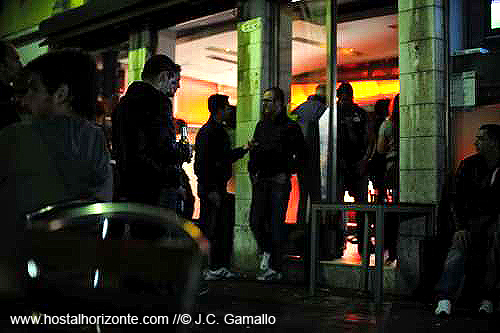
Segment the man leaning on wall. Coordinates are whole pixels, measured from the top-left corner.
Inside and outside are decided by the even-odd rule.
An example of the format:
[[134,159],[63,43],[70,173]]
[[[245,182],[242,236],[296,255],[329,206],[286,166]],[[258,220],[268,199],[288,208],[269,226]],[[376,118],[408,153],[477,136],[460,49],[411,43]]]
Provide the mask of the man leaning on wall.
[[500,224],[499,220],[500,208],[500,125],[494,124],[487,124],[480,127],[477,133],[475,143],[477,153],[464,159],[461,163],[455,177],[453,186],[454,190],[450,194],[452,215],[455,223],[455,231],[440,280],[436,286],[438,301],[435,311],[436,315],[445,316],[450,315],[452,311],[452,301],[455,301],[465,279],[466,284],[478,289],[479,313],[489,314],[493,313],[496,288],[499,282],[500,254]]
[[250,225],[260,251],[262,255],[257,279],[263,281],[282,280],[283,259],[287,238],[286,230],[284,226],[291,187],[291,174],[296,173],[304,164],[306,151],[304,137],[298,124],[287,116],[283,91],[276,86],[265,91],[263,96],[262,117],[257,124],[250,146],[250,156],[248,164],[248,169],[252,184],[252,198],[250,216]]

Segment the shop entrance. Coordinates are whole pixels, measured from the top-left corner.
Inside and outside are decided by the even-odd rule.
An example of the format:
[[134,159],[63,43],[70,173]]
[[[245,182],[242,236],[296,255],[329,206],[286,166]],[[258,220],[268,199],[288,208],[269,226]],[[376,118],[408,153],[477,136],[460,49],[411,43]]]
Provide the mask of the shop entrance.
[[[238,62],[238,50],[237,31],[238,13],[235,9],[180,24],[172,28],[159,31],[160,51],[162,41],[173,37],[175,41],[175,61],[182,66],[181,78],[181,86],[174,99],[174,115],[188,124],[191,144],[193,143],[198,130],[209,118],[207,98],[212,94],[217,93],[228,95],[231,104],[237,106]],[[397,14],[379,16],[371,16],[352,21],[346,20],[339,23],[337,39],[338,46],[337,81],[345,80],[350,82],[354,89],[355,101],[369,113],[373,114],[375,102],[380,99],[392,99],[399,91]],[[309,1],[289,5],[284,12],[292,18],[291,44],[292,82],[291,80],[289,111],[293,110],[313,94],[317,85],[327,81],[327,33],[325,25],[325,12],[319,9],[324,5],[324,1]],[[296,224],[299,195],[298,183],[295,176],[286,223]],[[184,168],[190,177],[193,192],[196,197],[196,178],[191,164],[185,164]],[[347,251],[351,258],[356,251],[347,241]],[[197,198],[193,219],[199,217],[199,202]],[[327,144],[322,146],[321,158],[325,160]],[[234,193],[237,189],[231,180],[228,190]],[[322,181],[326,183],[326,170],[322,170]],[[229,130],[234,140],[235,128]],[[345,224],[345,231],[351,225]],[[326,136],[322,142],[328,142]]]
[[[174,117],[185,121],[188,126],[189,140],[193,144],[198,130],[209,118],[207,102],[209,96],[215,93],[228,95],[231,104],[237,106],[238,102],[238,45],[237,34],[238,13],[236,8],[190,21],[158,31],[158,52],[169,54],[182,66],[181,85],[174,99]],[[337,81],[349,81],[354,89],[354,101],[366,110],[369,114],[373,114],[375,102],[381,99],[392,99],[399,91],[398,46],[397,13],[380,16],[375,14],[353,20],[347,16],[339,20],[337,27]],[[290,97],[288,110],[292,111],[314,93],[316,86],[327,81],[328,58],[327,51],[327,30],[325,24],[325,1],[307,1],[283,5],[282,14],[291,18],[291,50],[290,54],[291,68]],[[299,194],[297,179],[294,177],[286,223],[296,225]],[[323,130],[321,152],[322,166],[321,175],[322,187],[326,188],[326,176],[328,131]],[[192,163],[183,165],[189,177],[192,191],[196,198],[197,186]],[[126,76],[127,57],[120,57],[118,61],[125,75],[122,79],[123,93],[128,82]],[[199,218],[199,201],[197,197],[193,218]],[[228,191],[236,193],[235,182],[230,181]],[[235,128],[230,127],[229,131],[233,141],[235,137]],[[356,252],[347,241],[347,252],[352,253]],[[346,224],[342,229],[346,231],[350,224]],[[249,137],[253,131],[245,131]]]

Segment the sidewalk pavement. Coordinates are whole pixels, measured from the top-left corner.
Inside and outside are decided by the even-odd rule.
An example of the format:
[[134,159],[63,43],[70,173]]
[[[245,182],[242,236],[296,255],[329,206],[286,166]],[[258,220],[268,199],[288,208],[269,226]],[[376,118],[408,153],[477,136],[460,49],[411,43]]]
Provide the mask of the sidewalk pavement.
[[470,309],[459,307],[449,319],[439,319],[433,314],[434,304],[426,304],[403,296],[385,295],[385,303],[378,311],[370,295],[363,295],[356,291],[324,288],[319,289],[315,296],[309,296],[307,288],[303,285],[287,282],[259,282],[249,277],[240,280],[224,281],[209,281],[209,292],[199,297],[193,317],[193,322],[190,326],[191,332],[308,332],[386,332],[390,333],[433,332],[497,332],[500,328],[500,317],[498,312],[487,318],[474,314],[475,307]]

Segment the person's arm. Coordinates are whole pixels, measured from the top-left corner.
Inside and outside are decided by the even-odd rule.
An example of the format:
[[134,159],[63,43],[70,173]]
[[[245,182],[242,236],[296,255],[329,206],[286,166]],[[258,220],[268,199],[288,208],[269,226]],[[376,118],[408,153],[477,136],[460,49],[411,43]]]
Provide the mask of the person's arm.
[[379,129],[377,138],[376,151],[379,153],[383,154],[388,152],[387,144],[389,140],[388,139],[387,134],[392,132],[392,126],[390,126],[390,122],[386,118],[382,124]]
[[195,140],[195,153],[194,170],[197,177],[199,186],[203,188],[203,193],[208,193],[216,190],[216,177],[212,174],[211,174],[215,167],[216,163],[214,159],[214,153],[211,148],[212,146],[212,138],[207,128],[202,128],[198,133]]
[[91,135],[89,145],[89,147],[93,148],[88,150],[94,155],[89,157],[89,161],[95,161],[96,177],[95,197],[99,200],[106,201],[111,201],[113,196],[113,177],[110,154],[107,148],[104,132],[98,127],[96,127]]
[[258,173],[257,160],[260,148],[260,144],[256,139],[256,135],[258,131],[259,127],[259,122],[256,127],[252,138],[249,142],[248,147],[249,145],[249,157],[247,166],[250,178],[253,184],[254,183],[255,183]]
[[226,158],[231,164],[244,157],[246,153],[247,153],[249,149],[247,145],[240,147],[230,150]]

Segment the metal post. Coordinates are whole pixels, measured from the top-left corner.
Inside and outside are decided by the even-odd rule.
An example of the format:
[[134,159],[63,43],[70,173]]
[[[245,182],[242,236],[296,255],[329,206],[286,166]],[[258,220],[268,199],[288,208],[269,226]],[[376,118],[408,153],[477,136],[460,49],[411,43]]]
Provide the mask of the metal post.
[[[365,221],[363,231],[363,238],[362,267],[362,273],[361,277],[362,289],[363,293],[368,291],[369,263],[370,261],[370,255],[369,246],[370,242],[369,235],[369,215],[368,211],[364,212],[364,216]],[[361,210],[360,213],[363,213]]]
[[316,275],[317,263],[317,250],[318,246],[317,241],[317,210],[312,209],[312,215],[310,231],[310,265],[309,270],[310,268],[309,281],[309,293],[312,297],[315,292]]
[[384,263],[384,258],[383,254],[384,250],[384,205],[377,205],[376,212],[376,254],[375,263],[376,267],[375,290],[375,301],[377,306],[381,306],[383,301],[383,295]]
[[338,186],[337,157],[338,153],[337,140],[338,113],[336,109],[336,85],[337,75],[336,71],[337,63],[337,0],[331,0],[327,2],[327,21],[326,28],[330,33],[327,34],[328,42],[328,83],[327,81],[328,93],[329,127],[328,131],[329,135],[328,154],[327,190],[327,197],[329,202],[338,202],[340,198]]

